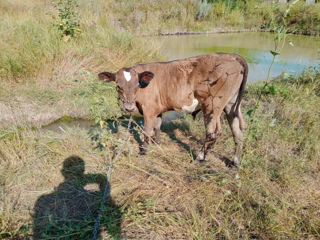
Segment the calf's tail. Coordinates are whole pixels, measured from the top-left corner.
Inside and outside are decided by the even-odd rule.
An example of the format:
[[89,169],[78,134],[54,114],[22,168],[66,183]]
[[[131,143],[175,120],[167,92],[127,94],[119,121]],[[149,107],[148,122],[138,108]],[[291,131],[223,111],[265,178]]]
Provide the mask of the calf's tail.
[[242,82],[240,86],[238,95],[237,100],[235,111],[237,115],[238,114],[239,115],[241,101],[243,97],[247,80],[248,74],[248,65],[244,58],[238,55],[236,55],[236,59],[243,67],[243,73],[242,71],[243,77]]
[[247,126],[244,119],[243,119],[240,107],[242,98],[243,98],[244,93],[248,75],[248,65],[246,61],[241,56],[237,55],[236,60],[241,64],[243,68],[242,72],[243,76],[242,82],[240,86],[235,109],[235,113],[238,117],[240,122],[240,129],[242,130],[246,129],[246,125]]

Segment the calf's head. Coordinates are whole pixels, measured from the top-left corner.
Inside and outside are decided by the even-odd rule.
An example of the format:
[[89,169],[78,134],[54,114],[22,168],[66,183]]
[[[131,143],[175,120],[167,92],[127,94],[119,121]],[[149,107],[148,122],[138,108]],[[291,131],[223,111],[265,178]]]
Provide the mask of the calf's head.
[[98,78],[106,82],[116,81],[116,89],[118,93],[119,97],[123,103],[124,109],[128,112],[132,112],[136,110],[136,99],[139,88],[146,88],[154,76],[153,72],[146,71],[139,73],[133,68],[123,68],[115,73],[106,72],[102,72],[97,75],[100,77]]

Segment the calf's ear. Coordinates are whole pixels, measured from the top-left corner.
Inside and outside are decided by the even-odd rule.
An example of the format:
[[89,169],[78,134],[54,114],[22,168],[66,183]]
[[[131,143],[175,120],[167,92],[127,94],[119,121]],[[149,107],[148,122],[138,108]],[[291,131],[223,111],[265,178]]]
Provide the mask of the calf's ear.
[[115,81],[115,75],[114,73],[106,72],[102,72],[98,74],[99,79],[104,81],[107,82]]
[[139,76],[139,86],[140,88],[144,88],[147,87],[151,80],[153,79],[154,75],[152,72],[146,71],[145,72],[139,73],[138,78]]

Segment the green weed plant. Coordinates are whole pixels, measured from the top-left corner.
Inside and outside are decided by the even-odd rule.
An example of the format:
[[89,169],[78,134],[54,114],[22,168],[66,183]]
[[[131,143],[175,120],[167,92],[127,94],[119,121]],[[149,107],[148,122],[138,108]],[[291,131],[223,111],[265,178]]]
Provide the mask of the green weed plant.
[[58,12],[58,16],[56,19],[57,23],[55,23],[55,25],[64,37],[67,37],[64,39],[68,39],[68,37],[74,37],[80,33],[81,32],[80,23],[80,19],[79,12],[77,11],[79,6],[78,1],[79,0],[59,0],[59,1],[55,6]]

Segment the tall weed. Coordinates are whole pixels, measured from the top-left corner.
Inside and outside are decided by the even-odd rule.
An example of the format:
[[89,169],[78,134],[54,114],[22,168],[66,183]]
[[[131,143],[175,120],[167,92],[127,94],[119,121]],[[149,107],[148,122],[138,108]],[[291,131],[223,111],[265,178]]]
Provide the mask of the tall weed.
[[80,31],[80,17],[78,11],[77,13],[77,9],[79,6],[77,0],[68,0],[64,1],[60,0],[59,1],[55,6],[58,11],[58,17],[54,19],[58,20],[57,21],[56,25],[59,31],[61,31],[62,35],[66,36],[67,37],[73,37],[77,35]]

